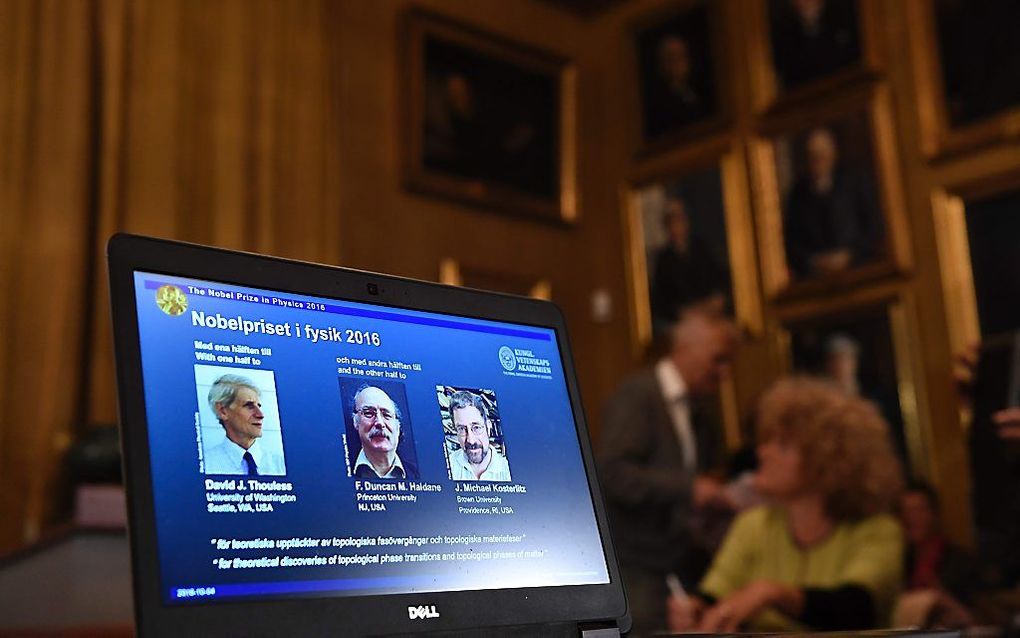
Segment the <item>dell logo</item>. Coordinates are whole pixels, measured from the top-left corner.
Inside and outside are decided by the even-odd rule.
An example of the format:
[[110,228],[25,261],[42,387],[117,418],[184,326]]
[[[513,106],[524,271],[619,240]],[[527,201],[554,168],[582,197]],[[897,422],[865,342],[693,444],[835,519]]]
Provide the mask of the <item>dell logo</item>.
[[409,606],[408,611],[409,619],[414,620],[420,619],[439,618],[440,615],[435,606],[431,605],[432,606]]

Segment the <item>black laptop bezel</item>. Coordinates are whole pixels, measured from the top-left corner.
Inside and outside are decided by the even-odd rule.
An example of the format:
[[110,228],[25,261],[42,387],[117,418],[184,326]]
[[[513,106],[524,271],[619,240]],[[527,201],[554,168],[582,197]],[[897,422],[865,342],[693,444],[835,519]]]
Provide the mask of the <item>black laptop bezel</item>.
[[[478,291],[366,272],[120,233],[109,240],[107,247],[124,469],[127,494],[137,630],[142,635],[182,634],[186,632],[262,635],[340,633],[346,635],[453,630],[528,624],[612,621],[626,615],[626,602],[595,468],[586,423],[576,379],[564,316],[552,302]],[[192,605],[166,605],[161,587],[134,282],[135,271],[235,284],[270,290],[550,328],[556,332],[579,443],[610,578],[609,584],[380,595],[218,601]],[[435,606],[440,617],[410,620],[407,607]]]

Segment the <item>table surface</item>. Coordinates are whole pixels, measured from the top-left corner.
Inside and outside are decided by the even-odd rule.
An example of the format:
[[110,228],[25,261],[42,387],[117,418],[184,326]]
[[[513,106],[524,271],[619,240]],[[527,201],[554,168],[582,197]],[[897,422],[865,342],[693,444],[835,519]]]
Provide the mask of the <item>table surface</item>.
[[[15,631],[22,636],[74,636],[79,638],[96,636],[133,635],[133,616],[130,559],[128,541],[123,532],[74,531],[56,538],[0,564],[0,635]],[[825,635],[831,638],[850,635],[895,636],[952,636],[958,633],[918,632],[855,632],[847,633],[833,632]]]
[[0,567],[0,633],[15,630],[44,634],[55,632],[65,635],[85,635],[128,632],[132,633],[133,617],[130,561],[128,541],[124,533],[74,532],[16,557]]

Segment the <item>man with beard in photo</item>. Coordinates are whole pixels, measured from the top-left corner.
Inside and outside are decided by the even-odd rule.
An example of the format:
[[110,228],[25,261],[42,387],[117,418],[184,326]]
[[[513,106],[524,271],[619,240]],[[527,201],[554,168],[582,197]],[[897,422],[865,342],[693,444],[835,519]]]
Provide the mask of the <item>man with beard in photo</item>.
[[491,422],[486,405],[479,395],[466,391],[458,391],[450,397],[449,411],[461,448],[450,454],[451,475],[453,480],[481,481],[511,481],[508,462],[500,452],[490,444]]
[[354,396],[352,412],[355,426],[361,442],[361,449],[354,465],[354,475],[360,478],[379,479],[392,479],[417,478],[417,470],[412,465],[401,460],[398,453],[401,431],[401,415],[395,403],[388,394],[378,387],[366,385],[359,389]]

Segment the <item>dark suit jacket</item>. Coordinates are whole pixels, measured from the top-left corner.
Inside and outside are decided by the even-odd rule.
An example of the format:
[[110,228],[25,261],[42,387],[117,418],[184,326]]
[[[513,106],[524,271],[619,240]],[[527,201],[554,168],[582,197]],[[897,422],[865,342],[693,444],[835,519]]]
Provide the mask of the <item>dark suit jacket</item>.
[[669,324],[675,322],[679,312],[683,307],[716,294],[722,294],[729,298],[730,290],[730,276],[727,268],[720,264],[705,245],[693,238],[689,250],[681,254],[670,243],[660,249],[655,257],[651,279],[650,298],[651,309],[655,318]]
[[882,255],[884,230],[881,214],[870,180],[864,175],[842,170],[834,172],[832,190],[823,194],[814,193],[807,179],[799,179],[790,191],[786,204],[784,227],[787,262],[795,275],[802,277],[813,275],[810,265],[811,256],[846,248],[852,255],[852,266],[859,266]]
[[771,12],[772,48],[776,72],[783,87],[792,88],[852,66],[860,57],[859,36],[857,30],[857,19],[854,3],[845,1],[830,1],[825,3],[816,34],[807,33],[795,13],[786,1],[773,4]]
[[[981,587],[979,564],[976,557],[965,549],[947,541],[944,547],[943,553],[937,569],[937,573],[941,586],[964,604],[970,604],[976,592]],[[916,567],[917,557],[915,547],[908,543],[904,552],[904,573],[908,583]]]
[[[625,380],[607,403],[601,430],[597,458],[617,551],[622,562],[633,567],[664,573],[681,570],[690,547],[689,516],[693,473],[684,468],[682,450],[653,369],[648,368]],[[721,447],[718,425],[699,417],[697,407],[691,406],[691,419],[697,444],[698,472],[717,467]]]

